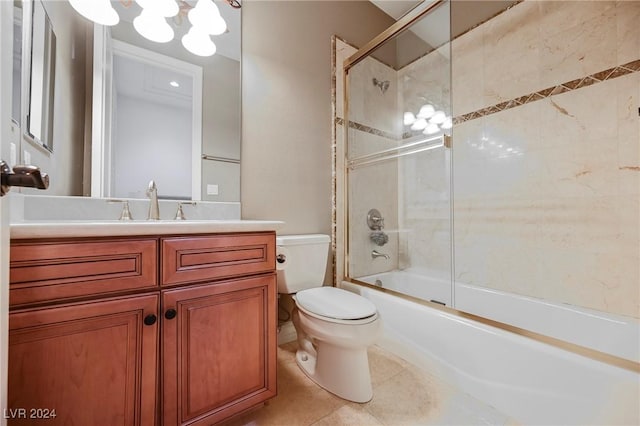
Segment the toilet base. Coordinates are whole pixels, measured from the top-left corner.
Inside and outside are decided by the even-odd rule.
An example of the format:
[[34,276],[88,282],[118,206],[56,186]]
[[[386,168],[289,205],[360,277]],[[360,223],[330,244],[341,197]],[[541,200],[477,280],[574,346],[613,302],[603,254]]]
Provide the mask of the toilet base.
[[[298,349],[296,353],[296,362],[301,369],[310,379],[323,388],[340,397],[353,402],[364,403],[370,401],[373,395],[369,367],[367,348],[377,337],[380,326],[379,321],[370,323],[369,338],[361,341],[361,345],[354,345],[358,340],[354,330],[347,330],[340,326],[344,333],[342,339],[337,337],[338,331],[330,336],[328,335],[323,338],[310,336],[305,330],[313,330],[313,334],[319,336],[323,334],[313,325],[318,326],[315,319],[302,316],[298,309],[294,308],[292,319],[297,333]],[[322,327],[326,331],[327,323]]]
[[346,349],[322,343],[316,346],[317,355],[313,355],[301,349],[296,352],[296,362],[303,372],[314,382],[328,391],[344,399],[355,402],[362,403],[370,401],[373,396],[373,392],[370,377],[367,349],[360,350]]

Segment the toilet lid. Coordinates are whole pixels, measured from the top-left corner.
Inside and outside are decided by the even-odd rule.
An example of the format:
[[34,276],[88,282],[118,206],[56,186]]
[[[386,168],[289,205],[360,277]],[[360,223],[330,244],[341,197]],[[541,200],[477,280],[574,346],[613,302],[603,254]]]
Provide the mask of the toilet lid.
[[353,320],[366,318],[375,314],[377,310],[374,304],[367,299],[357,294],[342,289],[326,286],[299,291],[295,296],[297,304],[302,308],[314,314],[325,317],[344,320]]

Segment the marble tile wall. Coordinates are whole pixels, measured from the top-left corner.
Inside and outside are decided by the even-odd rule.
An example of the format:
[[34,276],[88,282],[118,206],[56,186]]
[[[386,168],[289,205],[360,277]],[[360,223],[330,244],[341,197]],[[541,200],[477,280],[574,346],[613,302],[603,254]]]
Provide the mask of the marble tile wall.
[[[398,268],[398,162],[394,159],[349,170],[348,197],[349,201],[348,224],[349,240],[349,276],[360,277]],[[395,70],[369,56],[349,71],[349,139],[346,156],[349,160],[394,147],[398,145],[398,135],[401,131],[397,103],[397,76]],[[369,239],[371,231],[367,225],[367,212],[373,208],[379,209],[384,218],[385,224],[384,231],[389,235],[389,242],[380,248]],[[372,83],[374,79],[390,82],[385,92]],[[390,259],[379,258],[373,259],[370,254],[374,249],[389,255]]]
[[[640,314],[640,118],[640,66],[636,66],[640,58],[640,1],[561,2],[526,0],[455,40],[452,45],[453,107],[457,120],[453,132],[455,281],[638,318]],[[541,94],[523,103],[503,104],[534,93]],[[601,73],[624,65],[625,72]],[[560,84],[568,90],[545,91]],[[493,106],[502,104],[503,108],[488,110]]]
[[[335,233],[337,260],[336,270],[340,280],[344,272],[340,264],[344,238],[349,238],[349,277],[360,277],[397,268],[398,260],[397,233],[398,223],[397,184],[398,180],[397,161],[391,160],[373,165],[360,167],[349,172],[348,198],[348,225],[337,226]],[[335,157],[336,170],[344,170],[343,158],[355,158],[396,146],[399,129],[397,106],[397,83],[396,72],[391,68],[372,58],[368,58],[353,68],[349,74],[350,104],[349,143],[347,148],[344,143],[343,80],[342,62],[357,50],[339,38],[335,40],[336,59],[335,80],[336,118],[336,138]],[[385,231],[389,236],[389,242],[383,247],[376,246],[369,238],[371,232],[366,223],[367,213],[371,208],[377,208],[385,217]],[[344,209],[342,192],[338,190],[344,183],[342,173],[336,172],[336,221],[340,220]],[[373,84],[373,78],[389,82],[389,87],[384,93]],[[381,258],[372,259],[371,251],[375,249],[391,256],[389,260]],[[348,227],[348,234],[343,233]]]
[[[433,271],[448,271],[450,224],[445,216],[449,201],[446,193],[450,171],[445,168],[453,163],[454,262],[456,282],[482,286],[552,301],[640,318],[640,115],[640,1],[561,2],[526,0],[452,42],[452,91],[437,84],[446,57],[436,52],[397,72],[396,104],[389,100],[368,111],[376,93],[365,93],[355,102],[354,120],[383,132],[373,136],[368,129],[355,130],[353,153],[361,154],[394,141],[388,136],[405,132],[399,125],[402,111],[423,100],[412,97],[411,88],[421,87],[415,94],[445,101],[451,93],[454,120],[453,149],[421,158],[405,158],[381,173],[363,169],[356,174],[350,197],[356,206],[393,200],[393,191],[380,176],[397,179],[397,264],[383,265],[389,268],[418,267]],[[374,64],[353,87],[365,91],[374,70],[380,75],[385,65]],[[370,192],[369,182],[375,182],[389,198],[375,199]],[[354,212],[349,224],[360,224],[364,211]],[[355,272],[365,275],[379,270],[356,266]],[[350,259],[365,266],[366,251]],[[364,243],[352,235],[352,249]],[[384,210],[394,211],[394,205],[381,204]],[[338,131],[337,146],[343,143]],[[341,93],[336,104],[341,110]]]
[[[399,165],[399,217],[400,223],[399,250],[400,269],[410,269],[425,275],[449,280],[451,276],[451,235],[450,190],[451,154],[449,149],[444,147],[401,158]],[[401,115],[404,111],[417,113],[422,105],[427,103],[451,116],[450,45],[448,44],[406,66],[398,71],[399,91],[399,107]],[[409,126],[405,126],[403,133],[413,135],[422,135],[418,132],[411,132]]]

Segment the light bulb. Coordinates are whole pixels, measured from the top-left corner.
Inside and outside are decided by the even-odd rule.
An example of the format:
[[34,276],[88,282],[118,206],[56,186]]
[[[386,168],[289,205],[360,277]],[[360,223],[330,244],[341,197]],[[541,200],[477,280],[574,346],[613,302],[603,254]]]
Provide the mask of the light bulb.
[[110,0],[69,0],[72,7],[81,15],[89,20],[101,25],[110,26],[116,25],[119,21],[119,17],[115,9],[111,5]]
[[425,119],[429,118],[434,115],[435,110],[433,106],[429,104],[424,104],[420,109],[417,115],[418,118],[425,118]]
[[178,14],[179,10],[179,7],[175,0],[135,0],[143,9],[158,15],[165,17],[172,17]]
[[183,36],[182,41],[183,46],[190,52],[199,56],[213,56],[216,52],[216,46],[206,32],[200,30],[194,26]]
[[412,112],[405,112],[404,115],[403,121],[404,125],[408,126],[413,124],[416,120],[416,118]]
[[452,127],[453,126],[451,117],[447,117],[443,123],[441,124],[441,128],[447,130],[447,129],[451,129]]
[[446,114],[442,111],[439,110],[434,112],[433,116],[430,118],[429,123],[441,124],[442,123],[447,119]]
[[133,25],[137,32],[149,40],[160,43],[165,43],[171,41],[174,37],[174,31],[163,16],[156,14],[149,9],[143,9],[140,15],[133,20]]
[[427,135],[436,133],[440,131],[440,129],[437,124],[433,123],[431,123],[427,125],[423,132],[423,134],[427,134]]
[[426,128],[427,126],[427,122],[424,118],[420,118],[416,120],[411,127],[411,130],[422,130]]
[[191,9],[188,14],[188,18],[191,24],[196,27],[201,31],[211,35],[219,35],[224,33],[227,29],[226,23],[220,14],[219,10],[212,0],[199,0],[195,8]]

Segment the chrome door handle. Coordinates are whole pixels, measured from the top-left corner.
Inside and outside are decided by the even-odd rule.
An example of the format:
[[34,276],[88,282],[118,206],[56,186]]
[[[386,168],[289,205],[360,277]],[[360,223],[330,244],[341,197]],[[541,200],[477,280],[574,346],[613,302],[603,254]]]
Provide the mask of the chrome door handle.
[[13,172],[6,162],[0,160],[0,171],[1,175],[0,186],[0,196],[3,196],[10,191],[11,186],[28,187],[46,190],[49,186],[49,177],[46,173],[42,173],[38,167],[29,165],[14,165]]

